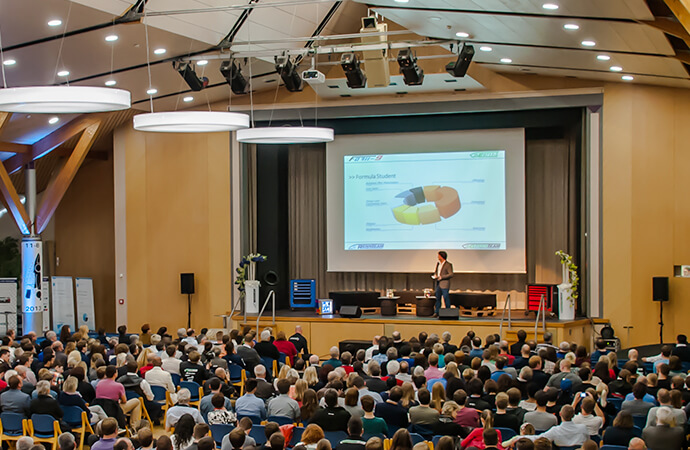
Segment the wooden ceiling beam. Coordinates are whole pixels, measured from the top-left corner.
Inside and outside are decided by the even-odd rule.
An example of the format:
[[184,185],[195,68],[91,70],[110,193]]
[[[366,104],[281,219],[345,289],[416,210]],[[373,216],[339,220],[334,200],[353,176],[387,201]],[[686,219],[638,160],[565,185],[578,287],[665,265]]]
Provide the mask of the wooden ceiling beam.
[[0,141],[0,152],[4,152],[17,153],[26,154],[30,153],[32,149],[31,145],[13,143],[9,142]]
[[[5,169],[4,165],[0,164],[0,194],[7,208],[22,234],[29,235],[31,226],[29,217],[9,176],[9,173]],[[0,133],[10,120],[12,113],[0,112]]]
[[[96,133],[101,123],[99,119],[85,128],[80,138],[71,155],[56,177],[55,182],[50,185],[46,190],[42,201],[36,216],[36,228],[38,235],[45,229],[60,202],[94,142]],[[72,136],[70,134],[67,139]]]
[[12,115],[12,113],[6,112],[0,112],[0,134],[1,134],[4,128],[10,121],[10,119]]
[[690,32],[690,0],[664,0],[665,3],[675,16],[678,20],[686,32]]

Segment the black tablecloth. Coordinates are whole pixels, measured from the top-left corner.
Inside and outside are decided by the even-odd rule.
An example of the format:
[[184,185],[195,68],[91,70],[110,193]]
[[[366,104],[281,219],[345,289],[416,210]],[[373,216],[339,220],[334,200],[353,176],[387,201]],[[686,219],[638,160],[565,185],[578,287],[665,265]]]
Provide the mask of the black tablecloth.
[[345,305],[349,306],[370,307],[380,307],[380,299],[381,293],[377,291],[341,291],[339,292],[329,292],[329,298],[334,301],[334,310],[339,310],[341,306]]
[[451,304],[460,307],[469,308],[478,307],[476,308],[496,307],[496,294],[470,293],[450,293]]

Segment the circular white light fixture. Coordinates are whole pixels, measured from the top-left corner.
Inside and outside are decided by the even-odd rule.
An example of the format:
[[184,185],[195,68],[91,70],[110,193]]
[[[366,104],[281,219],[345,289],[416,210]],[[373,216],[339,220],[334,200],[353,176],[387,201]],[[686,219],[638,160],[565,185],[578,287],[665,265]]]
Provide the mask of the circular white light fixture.
[[194,97],[190,96],[187,96],[183,98],[183,102],[190,102],[194,100]]
[[117,84],[116,80],[108,79],[110,80],[106,80],[104,84],[107,86],[115,86]]
[[58,19],[54,19],[47,22],[48,26],[55,27],[62,25],[62,20]]
[[131,107],[131,95],[129,91],[102,87],[80,86],[38,86],[36,87],[25,87],[0,89],[0,111],[19,113],[51,113],[55,114],[66,113],[87,113],[123,110]]
[[334,141],[334,130],[330,128],[312,127],[262,127],[248,129],[238,130],[237,135],[237,141],[250,144],[299,144],[322,143]]
[[559,9],[559,5],[552,3],[546,3],[542,5],[542,8],[548,10],[557,10]]
[[563,28],[567,30],[579,30],[580,26],[576,24],[572,23],[568,23],[564,25]]
[[456,32],[456,36],[462,38],[468,38],[470,36],[469,33],[465,32]]
[[581,45],[588,47],[592,47],[596,45],[596,42],[591,40],[583,40],[581,43]]
[[508,64],[512,63],[512,59],[508,58],[504,58],[500,59],[500,62],[503,63]]
[[16,60],[12,59],[6,59],[8,60],[4,60],[3,63],[6,66],[11,66],[16,64]]
[[480,51],[486,52],[490,52],[492,51],[492,47],[488,46],[481,46],[480,49]]
[[622,67],[618,66],[611,66],[610,69],[610,71],[616,72],[620,72],[624,69]]
[[237,113],[210,111],[176,111],[174,112],[146,113],[134,116],[133,121],[134,129],[139,131],[156,132],[182,133],[223,132],[237,130],[249,127],[249,116],[245,114]]
[[66,70],[62,70],[57,72],[57,76],[64,77],[65,77],[69,76],[70,72]]
[[105,41],[109,42],[113,42],[118,40],[120,38],[116,35],[109,35],[105,37]]
[[200,66],[204,66],[208,64],[208,60],[198,60],[196,64]]
[[146,93],[149,95],[154,95],[159,91],[155,88],[151,88],[146,91]]
[[624,75],[620,78],[625,81],[630,81],[634,80],[634,77],[630,75]]
[[597,54],[597,59],[601,61],[608,61],[612,58],[608,55],[602,54],[598,55]]
[[158,48],[154,50],[154,54],[159,55],[165,54],[166,53],[166,49],[164,48]]
[[52,125],[57,123],[59,120],[59,118],[57,117],[51,117],[48,121],[48,123]]

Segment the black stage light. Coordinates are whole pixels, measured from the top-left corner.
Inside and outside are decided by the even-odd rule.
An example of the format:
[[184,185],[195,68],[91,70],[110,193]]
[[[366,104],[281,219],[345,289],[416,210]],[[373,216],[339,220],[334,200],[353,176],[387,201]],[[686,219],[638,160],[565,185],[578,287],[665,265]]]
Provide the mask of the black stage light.
[[220,71],[230,86],[233,93],[239,95],[247,93],[249,84],[247,80],[242,73],[240,67],[236,64],[234,60],[223,61],[220,67]]
[[446,65],[446,71],[453,76],[459,78],[465,76],[474,55],[475,51],[473,45],[463,45],[459,53],[457,60]]
[[298,92],[303,90],[303,81],[300,75],[297,71],[297,66],[290,59],[288,55],[275,56],[275,68],[283,81],[288,91],[293,92]]
[[208,77],[199,78],[195,71],[194,67],[191,63],[187,62],[177,62],[173,61],[173,66],[183,78],[192,91],[200,91],[208,85],[209,81]]
[[341,58],[341,65],[345,73],[347,80],[347,86],[352,89],[363,88],[365,87],[367,79],[365,73],[361,70],[359,61],[354,53],[344,53]]
[[403,76],[404,82],[407,85],[420,85],[423,83],[424,75],[424,71],[417,64],[417,58],[410,48],[400,50],[397,57],[397,61],[400,67],[400,71]]

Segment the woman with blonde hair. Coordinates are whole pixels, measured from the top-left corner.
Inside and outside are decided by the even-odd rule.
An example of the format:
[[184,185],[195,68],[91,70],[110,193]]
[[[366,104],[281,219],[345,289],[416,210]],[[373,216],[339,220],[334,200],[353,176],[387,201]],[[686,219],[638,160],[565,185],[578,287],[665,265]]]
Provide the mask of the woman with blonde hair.
[[150,347],[146,347],[140,353],[137,358],[137,363],[138,369],[140,369],[148,364],[148,356],[154,353],[154,352]]
[[294,395],[293,399],[297,401],[299,406],[301,407],[304,394],[308,389],[308,385],[306,381],[302,379],[298,379],[295,384]]
[[418,404],[415,399],[416,398],[414,386],[411,382],[404,382],[401,387],[402,389],[403,395],[400,402],[401,406],[408,410],[412,407],[417,406]]
[[310,366],[305,369],[305,371],[303,376],[303,380],[305,380],[310,388],[312,388],[318,384],[319,380],[317,370],[315,366]]
[[460,374],[458,370],[458,366],[456,362],[452,361],[448,363],[445,368],[445,372],[450,372],[454,377],[459,378],[460,378]]
[[432,393],[430,407],[435,408],[440,413],[442,409],[443,404],[446,399],[445,388],[441,382],[437,382],[433,384],[431,395]]
[[322,429],[319,425],[313,424],[309,424],[305,429],[302,435],[300,444],[304,445],[307,449],[312,450],[316,450],[317,445],[319,441],[325,437],[324,433]]
[[68,355],[72,352],[76,350],[76,342],[74,341],[70,341],[66,343],[64,349],[64,354]]

